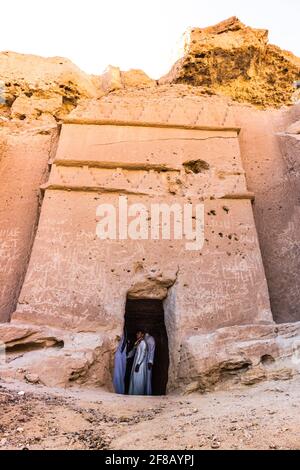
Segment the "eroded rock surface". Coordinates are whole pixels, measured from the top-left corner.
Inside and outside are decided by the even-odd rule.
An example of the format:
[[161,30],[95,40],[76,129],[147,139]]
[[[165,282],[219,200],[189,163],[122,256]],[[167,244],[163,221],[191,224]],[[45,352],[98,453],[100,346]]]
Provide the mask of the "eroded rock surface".
[[176,62],[169,74],[161,79],[161,83],[184,83],[204,87],[207,91],[226,95],[240,102],[248,102],[263,107],[279,107],[285,104],[290,104],[295,90],[293,83],[300,78],[300,59],[288,52],[268,43],[268,31],[247,27],[236,18],[233,17],[214,26],[206,28],[193,28],[186,33],[183,51],[183,57]]
[[[29,56],[8,52],[0,53],[0,76],[3,97],[0,108],[0,320],[6,322],[13,315],[11,323],[0,327],[0,338],[7,354],[7,362],[1,365],[0,376],[48,386],[69,386],[75,383],[111,387],[111,371],[117,336],[123,328],[125,299],[150,298],[164,300],[170,352],[169,389],[180,388],[185,392],[210,390],[229,381],[250,385],[262,380],[285,380],[298,373],[299,315],[300,292],[299,209],[300,109],[294,83],[300,77],[298,57],[269,44],[266,30],[254,30],[232,18],[213,27],[203,29],[195,28],[189,32],[184,55],[174,66],[171,72],[158,83],[139,70],[123,71],[111,66],[100,76],[89,76],[66,59]],[[178,244],[163,248],[155,244],[144,246],[132,242],[102,249],[95,238],[96,208],[100,200],[114,201],[118,195],[126,195],[133,203],[138,196],[148,203],[159,197],[169,202],[175,200],[205,202],[206,230],[205,248],[199,257],[191,256]],[[271,319],[283,324],[277,328]],[[295,106],[279,108],[293,102]]]

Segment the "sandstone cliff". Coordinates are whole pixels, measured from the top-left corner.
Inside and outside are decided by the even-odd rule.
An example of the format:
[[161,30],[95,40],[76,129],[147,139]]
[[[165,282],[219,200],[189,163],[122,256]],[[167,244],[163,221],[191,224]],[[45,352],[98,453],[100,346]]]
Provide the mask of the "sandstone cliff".
[[[242,161],[248,188],[255,196],[253,208],[269,291],[273,316],[278,323],[299,321],[300,283],[299,278],[299,136],[300,103],[287,106],[297,99],[293,83],[300,78],[300,60],[291,54],[268,44],[266,30],[252,30],[233,18],[216,26],[204,29],[194,29],[189,32],[184,55],[174,66],[171,72],[158,83],[138,70],[122,72],[116,67],[109,67],[101,77],[87,75],[66,59],[28,56],[7,52],[0,54],[0,75],[2,94],[0,111],[0,321],[7,322],[15,310],[26,272],[36,234],[43,197],[41,188],[48,180],[60,132],[60,124],[67,116],[79,119],[95,119],[100,115],[104,118],[149,122],[154,115],[157,122],[183,123],[187,119],[194,125],[241,127],[239,138]],[[206,377],[219,379],[225,370],[242,369],[268,355],[271,346],[273,357],[285,357],[291,354],[294,340],[298,334],[298,325],[258,327],[253,334],[253,345],[249,340],[248,316],[245,309],[245,325],[232,330],[218,330],[211,338],[211,348],[206,363],[203,359],[204,351],[199,347],[207,340],[206,331],[201,341],[191,337],[182,354],[196,359],[193,367],[197,388]],[[29,350],[32,345],[60,348],[63,343],[66,354],[65,366],[60,368],[61,376],[59,381],[51,383],[50,369],[55,377],[59,353],[56,349],[48,370],[44,369],[45,381],[50,380],[49,384],[66,384],[73,380],[87,381],[93,367],[100,367],[97,376],[106,384],[109,370],[101,368],[102,349],[111,359],[109,346],[95,331],[91,336],[78,337],[82,352],[73,341],[73,334],[65,330],[59,333],[41,329],[35,325],[39,320],[35,318],[29,330],[14,331],[13,321],[10,331],[1,325],[3,341],[18,351],[22,347]],[[233,362],[227,351],[233,351],[235,357]],[[252,358],[250,362],[245,361],[245,354]],[[221,182],[212,198],[220,191]],[[38,287],[43,289],[44,277]],[[42,376],[39,364],[36,371]],[[218,356],[215,351],[226,351]],[[260,336],[267,339],[262,343]]]

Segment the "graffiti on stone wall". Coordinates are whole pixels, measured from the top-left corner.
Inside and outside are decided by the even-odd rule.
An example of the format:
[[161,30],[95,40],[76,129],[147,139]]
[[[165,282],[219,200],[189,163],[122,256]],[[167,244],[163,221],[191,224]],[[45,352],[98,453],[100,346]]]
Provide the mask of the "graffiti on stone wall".
[[20,258],[22,256],[20,238],[20,230],[17,228],[13,228],[9,229],[0,229],[0,307],[5,305],[7,301],[7,291],[11,288],[8,280],[15,274],[15,270],[17,262]]

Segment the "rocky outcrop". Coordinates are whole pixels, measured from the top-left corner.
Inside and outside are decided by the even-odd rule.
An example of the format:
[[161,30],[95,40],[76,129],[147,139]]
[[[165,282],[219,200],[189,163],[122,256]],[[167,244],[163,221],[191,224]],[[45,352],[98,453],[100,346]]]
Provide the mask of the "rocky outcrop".
[[75,383],[80,384],[103,386],[105,385],[111,387],[111,365],[109,357],[114,349],[114,336],[89,333],[79,333],[75,335],[65,330],[43,328],[36,325],[25,324],[14,322],[14,323],[0,325],[0,379],[7,379],[22,380],[33,383],[38,383],[48,386],[68,387]]
[[89,98],[100,98],[105,94],[121,88],[156,86],[156,82],[148,77],[143,71],[135,69],[123,72],[117,67],[109,66],[103,74],[99,76],[88,75],[82,71],[68,59],[59,57],[47,58],[31,55],[25,55],[12,52],[1,52],[0,57],[0,81],[1,89],[0,112],[2,117],[10,118],[23,121],[23,124],[31,123],[36,120],[40,123],[48,120],[51,122],[60,120],[76,107],[81,100]]
[[12,118],[18,118],[23,121],[40,118],[44,113],[50,117],[61,118],[76,107],[79,100],[83,98],[95,97],[98,93],[97,87],[92,77],[83,72],[69,60],[59,57],[47,58],[31,55],[25,55],[12,52],[2,52],[0,55],[0,78],[2,86],[2,97],[4,101],[0,107],[1,114],[9,117],[12,111]]
[[[210,334],[204,335],[193,334],[182,345],[180,355],[180,369],[179,374],[182,384],[186,383],[185,391],[188,393],[194,391],[206,391],[222,386],[227,382],[232,382],[250,385],[265,380],[286,380],[299,373],[299,345],[300,323],[292,325],[284,324],[279,326],[269,325],[255,325],[239,326],[228,328],[222,328]],[[188,374],[189,381],[184,380]],[[185,374],[188,367],[189,373]]]
[[240,102],[247,102],[262,107],[278,107],[292,102],[292,97],[295,90],[293,83],[300,78],[300,59],[289,52],[282,50],[278,47],[268,44],[268,31],[247,27],[236,18],[233,17],[214,26],[206,28],[193,28],[186,33],[184,39],[183,55],[174,65],[168,75],[161,79],[160,83],[185,83],[190,85],[203,87],[210,93],[218,93],[228,96]]
[[123,72],[117,67],[112,66],[108,66],[106,70],[99,78],[99,84],[104,93],[107,93],[126,88],[143,88],[152,87],[157,85],[155,80],[150,79],[142,70],[135,69]]
[[[292,325],[286,324],[278,326],[270,325],[250,325],[222,328],[213,333],[204,335],[192,334],[186,338],[180,348],[180,358],[177,382],[171,386],[184,393],[205,392],[234,385],[249,385],[268,380],[287,380],[299,373],[300,323]],[[111,374],[113,365],[112,360],[117,343],[116,332],[112,331],[107,334],[91,333],[72,333],[68,331],[17,322],[10,324],[0,325],[0,337],[2,341],[0,351],[0,379],[16,380],[45,385],[51,387],[70,387],[74,385],[99,386],[112,390]]]

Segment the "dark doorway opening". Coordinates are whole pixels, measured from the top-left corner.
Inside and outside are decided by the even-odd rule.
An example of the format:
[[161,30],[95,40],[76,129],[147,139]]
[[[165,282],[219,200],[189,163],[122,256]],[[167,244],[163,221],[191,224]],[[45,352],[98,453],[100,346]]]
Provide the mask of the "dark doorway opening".
[[[145,330],[155,339],[155,351],[154,362],[152,372],[152,387],[153,395],[165,395],[168,378],[169,358],[168,340],[164,317],[164,310],[162,300],[154,299],[127,299],[125,311],[125,326],[127,333],[127,337],[130,342],[129,348],[131,349],[135,341],[136,332],[140,329]],[[129,385],[131,363],[127,369],[125,382],[127,390]]]

